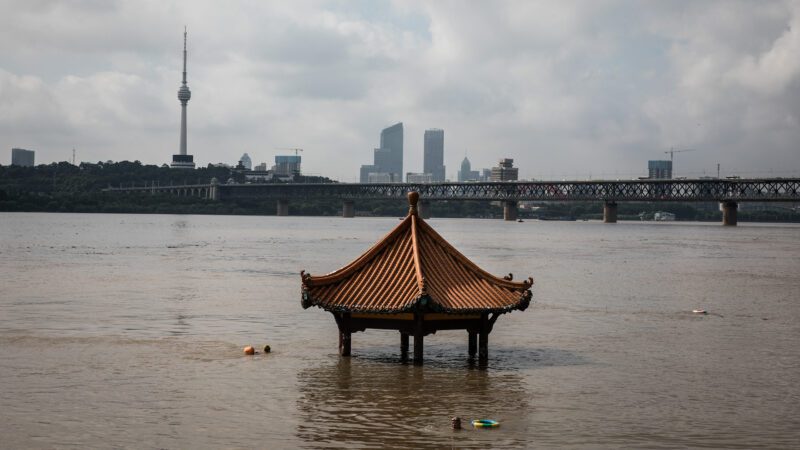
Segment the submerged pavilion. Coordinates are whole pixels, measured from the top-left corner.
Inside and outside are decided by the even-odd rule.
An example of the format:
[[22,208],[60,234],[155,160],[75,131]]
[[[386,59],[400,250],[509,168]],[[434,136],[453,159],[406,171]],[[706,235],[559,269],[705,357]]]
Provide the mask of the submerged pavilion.
[[400,224],[358,258],[340,269],[326,275],[314,276],[301,271],[303,309],[316,306],[332,313],[339,330],[339,352],[341,356],[349,356],[351,349],[351,334],[369,328],[398,330],[401,334],[401,351],[403,356],[407,355],[410,335],[414,336],[414,364],[421,364],[423,357],[423,337],[439,330],[463,329],[468,332],[468,353],[471,358],[478,352],[479,360],[484,363],[488,360],[488,336],[499,315],[518,309],[525,310],[531,302],[532,278],[515,283],[511,274],[502,278],[495,277],[480,268],[457,250],[429,226],[417,213],[418,192],[410,192],[408,196],[410,204],[409,214]]

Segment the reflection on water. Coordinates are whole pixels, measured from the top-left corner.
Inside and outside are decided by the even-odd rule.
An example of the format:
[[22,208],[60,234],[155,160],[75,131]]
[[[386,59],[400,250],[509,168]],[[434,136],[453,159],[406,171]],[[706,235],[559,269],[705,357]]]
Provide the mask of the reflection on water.
[[[377,347],[361,350],[357,357],[345,358],[334,357],[321,366],[309,368],[299,372],[297,378],[297,409],[301,416],[297,431],[298,438],[314,446],[387,447],[439,447],[452,444],[460,448],[495,446],[502,447],[524,446],[526,441],[518,439],[530,425],[526,421],[526,412],[535,407],[519,373],[520,369],[585,364],[584,360],[566,351],[544,349],[490,348],[489,370],[479,368],[466,355],[463,346],[449,345],[426,346],[425,366],[415,366],[400,358],[399,350],[387,347]],[[501,421],[504,432],[496,430],[473,429],[468,425],[471,420],[487,418]],[[465,428],[459,432],[449,428],[451,416],[461,416]]]
[[[440,447],[450,439],[461,447],[485,447],[484,440],[495,436],[488,436],[485,430],[472,430],[467,427],[459,433],[450,429],[450,417],[457,415],[469,420],[476,418],[492,417],[502,421],[518,418],[529,408],[527,396],[520,376],[508,373],[498,374],[483,370],[450,369],[365,361],[354,358],[339,358],[326,364],[299,372],[297,386],[299,394],[297,402],[301,420],[297,428],[297,438],[315,446],[379,447]],[[522,445],[521,441],[511,438],[507,434],[493,444]]]

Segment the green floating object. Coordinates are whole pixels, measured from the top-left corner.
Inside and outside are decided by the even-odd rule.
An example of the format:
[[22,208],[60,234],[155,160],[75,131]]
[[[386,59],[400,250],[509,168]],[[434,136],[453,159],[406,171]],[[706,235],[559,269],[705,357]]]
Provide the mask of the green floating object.
[[492,420],[484,419],[480,419],[482,420],[474,420],[471,422],[474,427],[489,428],[494,428],[499,427],[500,423],[496,421]]

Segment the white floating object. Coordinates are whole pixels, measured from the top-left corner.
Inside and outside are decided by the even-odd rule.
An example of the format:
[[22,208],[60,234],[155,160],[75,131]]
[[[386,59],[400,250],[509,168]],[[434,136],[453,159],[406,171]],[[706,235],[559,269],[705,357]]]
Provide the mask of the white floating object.
[[695,313],[700,314],[706,314],[709,312],[705,309],[695,309],[691,312]]

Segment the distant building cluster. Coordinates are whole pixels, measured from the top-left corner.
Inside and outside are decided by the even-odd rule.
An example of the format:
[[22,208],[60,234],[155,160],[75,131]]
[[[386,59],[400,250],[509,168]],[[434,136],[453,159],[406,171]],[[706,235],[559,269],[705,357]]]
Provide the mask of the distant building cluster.
[[491,181],[514,181],[518,180],[518,168],[513,167],[513,159],[507,158],[503,158],[499,159],[498,166],[490,169],[472,170],[470,160],[466,156],[461,165],[461,169],[458,173],[458,182],[467,182],[478,181],[482,182]]
[[[400,122],[382,130],[380,137],[380,147],[373,150],[373,163],[360,166],[359,181],[363,183],[375,183],[402,182],[403,168],[403,124]],[[419,173],[411,172],[406,173],[406,182],[415,183],[422,183],[441,182],[445,181],[444,149],[444,130],[433,128],[425,131],[424,135],[423,164],[423,172]]]
[[293,181],[296,176],[301,174],[301,156],[297,155],[275,155],[274,160],[275,164],[268,169],[267,163],[261,163],[253,167],[251,157],[245,152],[234,169],[244,174],[246,181],[252,183],[269,182],[277,180],[286,181]]
[[31,167],[35,165],[35,151],[18,148],[12,148],[12,153],[11,164],[14,165],[26,167]]

